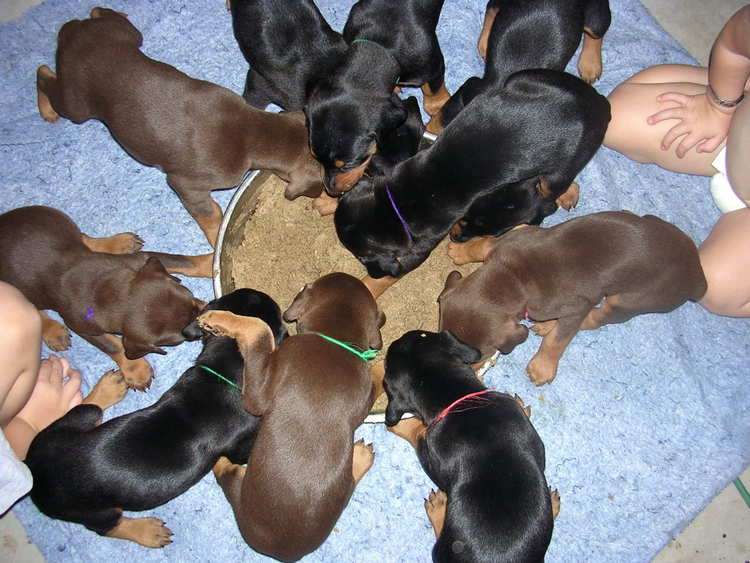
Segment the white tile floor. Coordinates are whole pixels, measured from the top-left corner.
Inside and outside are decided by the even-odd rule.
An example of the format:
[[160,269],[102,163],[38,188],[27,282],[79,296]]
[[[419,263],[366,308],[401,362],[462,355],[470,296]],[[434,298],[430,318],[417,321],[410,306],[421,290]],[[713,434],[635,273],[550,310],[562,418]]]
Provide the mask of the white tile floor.
[[[709,563],[721,561],[741,563],[750,563],[750,508],[745,503],[734,485],[730,483],[698,517],[653,560],[657,563]],[[706,64],[710,47],[716,35],[730,15],[746,3],[739,0],[641,0],[666,30],[674,37],[701,63]],[[24,529],[10,511],[0,519],[0,561],[12,561],[18,563],[39,563],[45,561],[41,554],[29,540]],[[0,22],[16,19],[30,6],[38,4],[44,0],[0,0]],[[750,488],[750,467],[740,477],[746,486]]]

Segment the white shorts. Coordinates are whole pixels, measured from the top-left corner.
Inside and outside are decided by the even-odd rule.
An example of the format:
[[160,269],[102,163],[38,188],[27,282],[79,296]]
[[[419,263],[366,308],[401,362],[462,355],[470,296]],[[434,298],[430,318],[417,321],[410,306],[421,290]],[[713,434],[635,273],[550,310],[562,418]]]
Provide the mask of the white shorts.
[[1,429],[0,432],[0,514],[3,513],[30,490],[32,485],[32,477],[28,468],[25,464],[18,460],[6,439]]
[[712,163],[712,165],[718,172],[711,177],[710,184],[710,190],[716,205],[722,213],[727,213],[734,210],[746,208],[746,204],[737,196],[730,184],[727,173],[726,158],[726,146],[718,154]]

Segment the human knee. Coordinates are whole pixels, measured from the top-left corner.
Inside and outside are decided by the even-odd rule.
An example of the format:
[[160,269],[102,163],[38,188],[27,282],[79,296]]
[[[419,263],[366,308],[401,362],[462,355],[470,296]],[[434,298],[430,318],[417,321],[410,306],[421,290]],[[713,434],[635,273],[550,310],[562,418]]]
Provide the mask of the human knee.
[[0,333],[3,341],[7,343],[12,342],[37,341],[41,338],[41,318],[35,306],[28,301],[20,291],[10,284],[0,282]]
[[737,274],[729,267],[723,267],[719,265],[714,265],[708,269],[704,263],[704,273],[707,283],[707,291],[699,302],[706,310],[717,315],[736,316],[744,316],[743,309],[747,307],[750,300],[750,290],[744,293],[738,292],[737,281],[734,276]]

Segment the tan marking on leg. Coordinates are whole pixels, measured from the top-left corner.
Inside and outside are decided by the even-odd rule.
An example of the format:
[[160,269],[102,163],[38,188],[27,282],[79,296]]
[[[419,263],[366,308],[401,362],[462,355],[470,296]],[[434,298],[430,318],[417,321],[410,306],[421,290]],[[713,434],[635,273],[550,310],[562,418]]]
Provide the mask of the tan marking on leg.
[[552,509],[552,516],[555,520],[559,514],[561,502],[559,493],[557,489],[553,490],[550,487],[550,494]]
[[426,83],[421,86],[423,94],[423,104],[426,113],[431,116],[437,114],[450,97],[450,94],[444,84],[443,82],[437,91],[433,92],[428,84]]
[[539,336],[543,337],[550,333],[557,323],[556,319],[540,322],[535,322],[530,328],[533,332]]
[[397,282],[401,278],[395,278],[387,276],[376,279],[367,275],[360,279],[368,289],[375,299],[379,298],[386,290]]
[[431,491],[427,499],[425,499],[424,506],[428,517],[433,527],[436,538],[439,538],[445,523],[447,504],[447,496],[444,492],[439,490],[437,491],[431,490]]
[[197,319],[198,324],[205,330],[219,336],[226,336],[235,339],[240,347],[247,346],[252,346],[254,342],[265,336],[273,342],[274,338],[270,327],[260,318],[236,315],[228,311],[211,310],[203,313]]
[[606,297],[598,307],[594,307],[583,320],[580,326],[580,330],[592,330],[597,329],[606,324],[608,324],[607,318],[613,313],[613,308],[619,304],[620,300],[619,295],[612,295]]
[[83,399],[82,403],[87,404],[93,404],[104,410],[121,401],[127,393],[128,389],[121,371],[111,370],[102,375],[88,395]]
[[530,418],[531,414],[531,408],[530,406],[526,406],[525,403],[521,397],[516,394],[515,393],[514,398],[514,399],[521,408],[526,415],[526,416]]
[[561,324],[559,320],[554,326],[543,338],[542,343],[538,351],[529,363],[526,370],[527,375],[534,385],[538,386],[549,383],[555,379],[559,361],[562,354],[567,346],[575,335],[576,331],[570,331],[566,334],[561,334]]
[[171,274],[180,274],[191,277],[196,277],[213,278],[213,263],[214,253],[209,253],[207,254],[190,256],[186,255],[184,257],[190,264],[190,266],[184,267],[173,266],[165,269]]
[[100,337],[113,349],[108,354],[118,366],[128,387],[140,391],[144,391],[149,388],[153,377],[153,371],[149,363],[143,358],[132,360],[128,359],[125,355],[125,351],[120,338],[114,335],[109,334],[105,334]]
[[459,243],[450,241],[447,247],[447,253],[455,265],[461,265],[476,262],[484,262],[490,252],[494,249],[497,238],[490,236],[478,237],[463,243]]
[[322,216],[332,215],[338,207],[338,199],[330,196],[323,190],[320,195],[312,201],[313,208]]
[[578,203],[580,190],[578,183],[572,182],[567,190],[556,199],[556,204],[561,207],[569,211],[575,207]]
[[602,38],[598,38],[593,35],[590,30],[584,28],[583,40],[583,44],[578,63],[578,69],[580,77],[587,83],[592,84],[599,79],[602,73]]
[[109,237],[89,237],[81,232],[81,239],[84,245],[88,247],[91,251],[110,254],[131,254],[137,252],[142,248],[144,241],[137,235],[130,232],[116,234]]
[[482,59],[486,61],[486,56],[488,44],[488,38],[494,21],[499,10],[496,8],[491,8],[485,11],[483,26],[477,44],[477,49]]
[[219,231],[223,216],[223,213],[220,207],[215,201],[211,200],[212,211],[211,214],[203,216],[195,216],[196,221],[206,237],[209,243],[212,247],[216,246]]
[[353,450],[352,468],[353,478],[356,486],[372,465],[374,458],[373,444],[365,444],[363,438],[354,443]]
[[45,92],[45,87],[49,87],[50,83],[56,80],[56,75],[47,65],[43,65],[37,68],[37,98],[38,110],[41,116],[45,121],[54,122],[58,120],[60,116],[54,109],[47,92]]
[[49,348],[54,351],[63,351],[68,349],[71,344],[71,338],[69,330],[60,322],[51,318],[43,311],[38,311],[42,320],[42,339]]
[[395,425],[387,428],[388,431],[404,439],[412,445],[416,449],[420,440],[423,440],[428,427],[419,419],[413,416],[412,418],[402,419]]
[[435,115],[432,115],[429,121],[426,126],[426,130],[431,133],[438,135],[442,132],[443,128],[442,119],[442,112],[438,111]]
[[156,548],[160,548],[172,543],[171,537],[172,533],[165,525],[163,521],[155,518],[130,518],[123,516],[115,527],[105,534],[109,537],[128,540],[139,544],[145,547]]
[[383,386],[383,381],[385,373],[384,362],[385,361],[381,360],[371,364],[369,372],[372,380],[371,407],[384,391]]
[[232,463],[227,457],[221,456],[213,466],[212,470],[217,481],[219,481],[229,475],[233,474],[237,474],[240,479],[244,478],[246,467]]

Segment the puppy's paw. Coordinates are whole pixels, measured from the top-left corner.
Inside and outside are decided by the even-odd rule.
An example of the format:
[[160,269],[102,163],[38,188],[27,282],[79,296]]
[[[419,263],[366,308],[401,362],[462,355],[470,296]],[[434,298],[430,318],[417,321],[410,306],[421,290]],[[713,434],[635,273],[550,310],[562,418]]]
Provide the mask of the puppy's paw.
[[110,248],[109,253],[114,254],[131,254],[137,252],[142,248],[144,241],[137,234],[130,232],[125,232],[109,237],[110,243]]
[[[127,525],[127,537],[115,536],[133,541],[145,547],[156,548],[161,548],[172,543],[172,538],[173,532],[165,526],[165,523],[159,519],[150,517],[145,518],[129,519],[131,523]],[[126,519],[122,518],[121,522]]]
[[543,337],[550,333],[555,327],[558,321],[555,319],[547,321],[539,322],[534,323],[530,328],[533,332],[539,336]]
[[45,322],[43,325],[42,337],[46,345],[53,351],[63,351],[68,349],[71,344],[71,336],[69,330],[62,324],[50,319],[49,323]]
[[549,383],[555,379],[556,375],[557,364],[553,365],[549,362],[546,362],[537,355],[529,363],[526,369],[526,374],[534,385],[539,386]]
[[552,516],[555,520],[559,514],[560,510],[560,495],[557,489],[553,490],[550,487],[550,494],[552,510]]
[[447,246],[447,253],[455,265],[462,265],[475,262],[484,262],[488,254],[491,250],[496,239],[495,237],[478,237],[462,243],[450,241]]
[[578,65],[578,69],[579,75],[583,81],[589,84],[592,84],[600,78],[602,73],[602,64],[600,59],[590,58],[582,56],[579,60]]
[[521,408],[526,415],[526,416],[530,418],[531,414],[531,408],[530,406],[526,406],[525,403],[521,397],[516,394],[515,393],[514,398],[514,399]]
[[580,193],[580,188],[577,183],[573,182],[564,193],[559,196],[556,200],[556,204],[568,211],[572,209],[578,204]]
[[101,376],[89,394],[84,398],[83,403],[98,405],[103,410],[117,403],[123,399],[127,393],[128,387],[122,374],[119,370],[110,370]]
[[125,360],[120,363],[119,367],[127,387],[139,391],[144,391],[149,388],[153,377],[153,371],[149,363],[145,360],[141,358],[136,360]]
[[353,449],[352,470],[354,480],[356,484],[372,466],[374,459],[374,452],[373,443],[365,444],[363,438],[354,443]]
[[[444,492],[439,490],[437,491],[432,490],[427,498],[424,502],[424,506],[428,517],[434,529],[436,537],[439,537],[445,521],[447,505],[447,496]],[[461,542],[453,542],[457,543]]]
[[330,196],[324,191],[312,201],[312,207],[318,212],[320,216],[325,216],[334,214],[338,205],[338,199]]
[[226,336],[234,339],[239,333],[239,317],[229,311],[213,310],[205,312],[198,317],[197,321],[199,326],[204,330],[217,336]]

